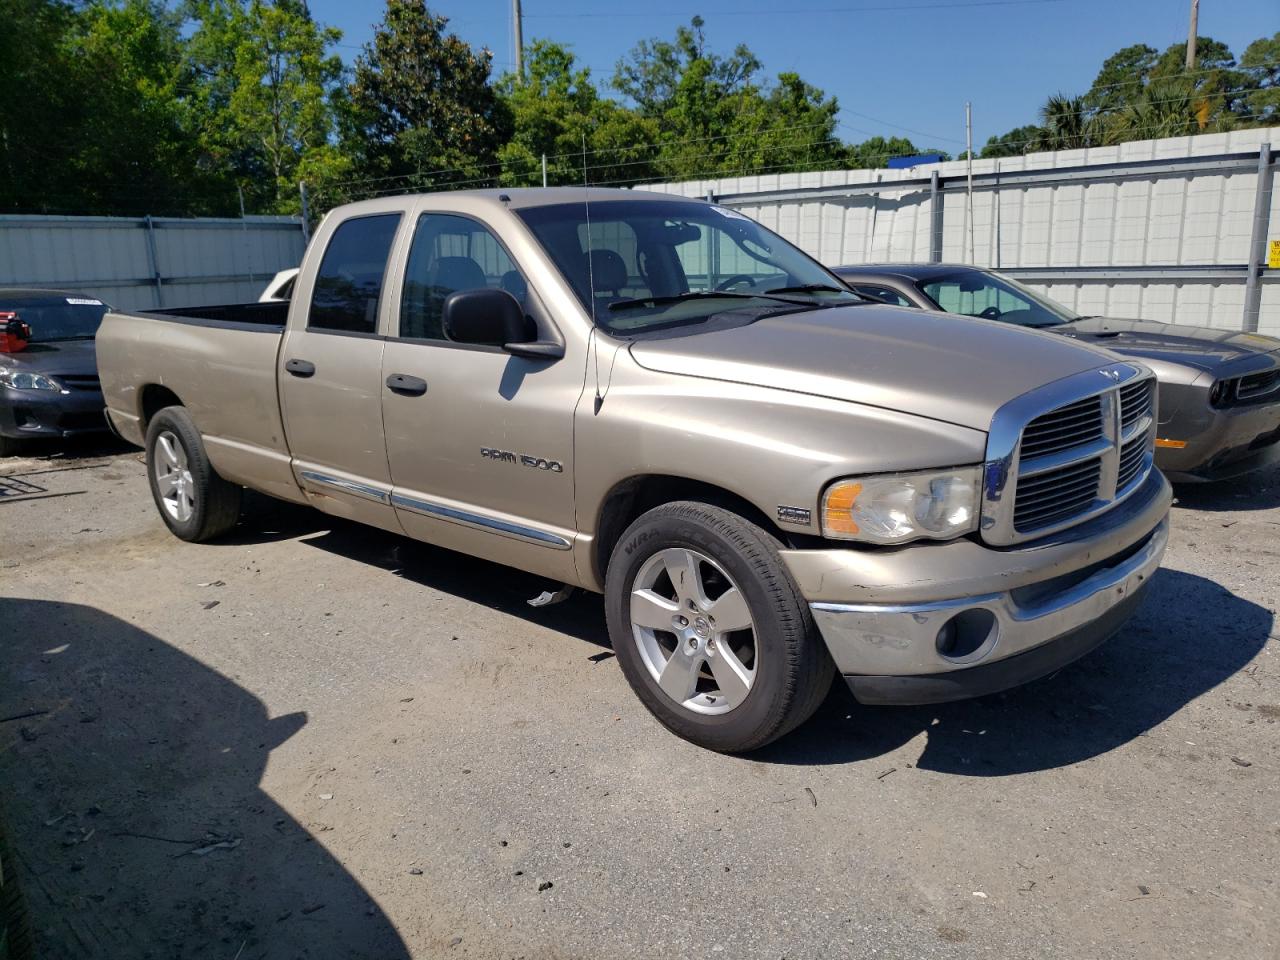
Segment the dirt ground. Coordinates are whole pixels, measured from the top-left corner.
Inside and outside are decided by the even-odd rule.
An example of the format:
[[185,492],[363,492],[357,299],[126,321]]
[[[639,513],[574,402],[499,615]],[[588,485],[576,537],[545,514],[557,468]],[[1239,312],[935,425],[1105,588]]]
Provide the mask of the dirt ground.
[[1004,695],[931,709],[865,709],[838,686],[817,717],[795,735],[748,759],[712,755],[666,734],[631,695],[609,651],[600,599],[586,595],[544,610],[524,604],[545,585],[526,575],[261,499],[232,537],[215,545],[186,545],[169,535],[154,512],[138,451],[105,446],[6,462],[0,469],[0,791],[19,845],[43,958],[437,958],[1225,957],[1276,960],[1280,941],[1280,473],[1180,493],[1169,554],[1136,619],[1108,645],[1056,676]]

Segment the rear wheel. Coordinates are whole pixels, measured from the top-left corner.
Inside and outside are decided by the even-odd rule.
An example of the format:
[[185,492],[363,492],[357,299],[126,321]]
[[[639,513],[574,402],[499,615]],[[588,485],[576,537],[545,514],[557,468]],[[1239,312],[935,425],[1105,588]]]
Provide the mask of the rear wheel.
[[243,488],[229,482],[218,475],[211,465],[198,431],[186,410],[176,406],[163,409],[154,416],[148,427],[146,438],[148,476],[153,497],[164,522],[175,535],[184,540],[198,542],[215,538],[233,528],[239,519]]
[[728,510],[692,502],[678,502],[655,508],[634,521],[613,552],[606,580],[606,604],[612,645],[628,681],[647,708],[672,731],[693,742],[717,751],[740,752],[758,748],[788,733],[811,716],[829,690],[834,669],[804,601],[784,567],[776,541],[762,529]]

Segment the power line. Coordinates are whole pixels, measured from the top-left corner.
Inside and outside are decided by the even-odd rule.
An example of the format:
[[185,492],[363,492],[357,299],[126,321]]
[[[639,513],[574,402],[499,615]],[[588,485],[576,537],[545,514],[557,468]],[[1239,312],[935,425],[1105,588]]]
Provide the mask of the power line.
[[[813,8],[763,9],[756,10],[726,9],[700,11],[702,15],[709,17],[758,16],[853,13],[896,12],[905,10],[918,11],[942,11],[972,8],[1041,5],[1063,3],[1067,0],[962,0],[955,3],[911,3]],[[525,14],[525,19],[581,19],[668,16],[684,16],[689,13],[685,10],[631,12],[615,11],[604,13],[593,12]]]

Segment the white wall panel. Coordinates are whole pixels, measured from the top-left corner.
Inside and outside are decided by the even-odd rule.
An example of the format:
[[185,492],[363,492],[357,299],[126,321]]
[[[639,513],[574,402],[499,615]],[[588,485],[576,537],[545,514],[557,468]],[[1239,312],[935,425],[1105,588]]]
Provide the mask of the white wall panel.
[[[190,220],[157,218],[150,223],[157,261],[153,264],[146,218],[0,216],[0,286],[65,287],[97,295],[118,307],[146,309],[255,300],[274,272],[300,263],[304,247],[300,223],[294,218],[276,217]],[[155,281],[155,272],[161,274],[159,288]]]
[[[1184,159],[1256,152],[1264,142],[1280,149],[1280,127],[1130,143],[1112,146],[973,162],[974,173],[1006,174],[1067,167],[1098,167],[1097,178],[1049,184],[1021,184],[974,190],[971,259],[967,200],[961,189],[942,192],[942,260],[1005,268],[1153,268],[1148,275],[1102,282],[1089,280],[1054,281],[1050,295],[1085,312],[1210,324],[1227,330],[1241,326],[1244,307],[1244,279],[1170,279],[1161,277],[1160,268],[1242,266],[1248,261],[1257,179],[1254,168],[1132,178],[1117,177],[1109,165],[1169,158]],[[963,160],[905,170],[857,170],[665,184],[644,188],[687,196],[733,196],[732,204],[830,265],[899,261],[926,262],[931,252],[931,194],[917,183],[935,169],[942,178],[964,177]],[[883,189],[842,198],[773,199],[763,195],[754,203],[748,195],[788,188],[883,184]],[[1280,333],[1280,270],[1262,283],[1260,330]],[[1280,239],[1280,182],[1272,192],[1269,238]],[[904,179],[918,181],[908,188],[894,186]]]

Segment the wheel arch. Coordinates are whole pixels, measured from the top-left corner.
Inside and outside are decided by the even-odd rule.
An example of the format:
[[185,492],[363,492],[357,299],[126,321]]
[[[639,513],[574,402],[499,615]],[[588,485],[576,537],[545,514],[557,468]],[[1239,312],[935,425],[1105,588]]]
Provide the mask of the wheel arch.
[[170,406],[184,406],[180,397],[170,388],[158,383],[148,383],[139,390],[139,413],[141,420],[141,429],[144,435],[153,417],[161,410]]
[[616,483],[603,498],[595,526],[596,533],[592,558],[593,573],[603,584],[611,553],[624,532],[642,514],[662,504],[680,501],[694,501],[730,510],[764,530],[782,546],[793,546],[796,536],[780,529],[762,509],[745,497],[719,485],[678,475],[649,473],[632,476]]

